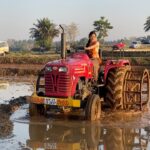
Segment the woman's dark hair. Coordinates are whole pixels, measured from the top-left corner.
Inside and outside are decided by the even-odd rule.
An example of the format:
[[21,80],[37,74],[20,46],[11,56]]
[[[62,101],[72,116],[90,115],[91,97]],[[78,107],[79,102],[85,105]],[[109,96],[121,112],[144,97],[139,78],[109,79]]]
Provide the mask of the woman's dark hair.
[[95,34],[95,36],[97,36],[95,31],[91,31],[89,34],[89,39],[91,35]]
[[[95,34],[95,36],[97,36],[95,31],[91,31],[89,34],[89,39],[90,37],[91,35]],[[87,47],[88,47],[90,43],[90,38],[87,43],[86,46]]]

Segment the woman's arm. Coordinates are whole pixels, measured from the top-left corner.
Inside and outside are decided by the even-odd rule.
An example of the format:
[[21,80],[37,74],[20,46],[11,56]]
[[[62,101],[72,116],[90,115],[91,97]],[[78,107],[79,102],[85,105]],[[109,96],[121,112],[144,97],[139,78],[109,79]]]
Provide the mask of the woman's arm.
[[96,42],[96,43],[90,46],[83,48],[86,50],[91,50],[97,47],[99,47],[99,42]]

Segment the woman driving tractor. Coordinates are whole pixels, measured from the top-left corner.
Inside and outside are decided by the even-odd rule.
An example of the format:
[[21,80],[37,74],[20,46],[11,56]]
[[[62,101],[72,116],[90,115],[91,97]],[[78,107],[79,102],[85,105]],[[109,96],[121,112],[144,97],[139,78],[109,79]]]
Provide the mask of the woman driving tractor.
[[85,48],[84,49],[86,50],[89,57],[92,61],[93,63],[94,69],[93,73],[94,71],[94,80],[97,81],[98,79],[98,74],[100,67],[100,63],[101,65],[102,61],[99,55],[99,51],[100,45],[99,41],[97,39],[96,33],[95,31],[91,31],[89,34],[89,38],[88,43],[87,43]]

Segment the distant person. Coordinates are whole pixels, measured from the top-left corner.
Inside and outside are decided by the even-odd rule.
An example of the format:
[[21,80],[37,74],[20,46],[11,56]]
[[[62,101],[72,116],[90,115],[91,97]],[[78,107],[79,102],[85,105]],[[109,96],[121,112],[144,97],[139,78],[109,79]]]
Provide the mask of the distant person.
[[87,43],[85,48],[84,49],[86,50],[89,57],[92,61],[93,62],[94,70],[94,78],[96,82],[98,79],[98,74],[100,67],[101,62],[102,64],[102,59],[100,58],[99,53],[100,44],[98,40],[97,41],[97,36],[95,32],[96,31],[91,31],[89,34],[89,38],[88,43]]

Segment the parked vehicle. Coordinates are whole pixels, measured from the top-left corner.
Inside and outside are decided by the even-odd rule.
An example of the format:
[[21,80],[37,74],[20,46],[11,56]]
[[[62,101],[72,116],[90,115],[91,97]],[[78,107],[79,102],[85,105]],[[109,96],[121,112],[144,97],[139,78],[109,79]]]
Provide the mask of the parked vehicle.
[[125,48],[125,44],[123,42],[119,42],[121,43],[118,43],[112,46],[112,49],[115,50],[120,50]]
[[142,44],[150,44],[150,39],[144,39],[143,41],[142,39]]
[[133,41],[130,46],[130,48],[140,48],[141,46],[141,42],[139,41]]
[[0,55],[4,55],[9,52],[9,47],[7,42],[5,41],[0,41]]

